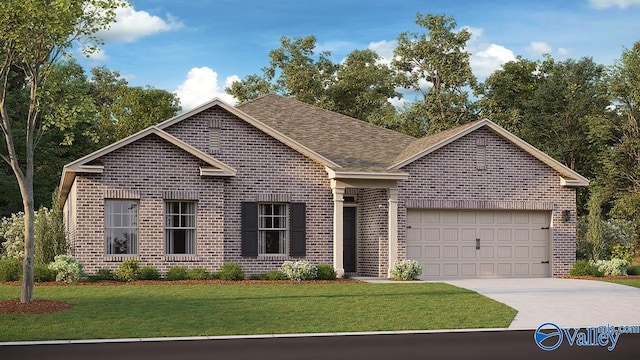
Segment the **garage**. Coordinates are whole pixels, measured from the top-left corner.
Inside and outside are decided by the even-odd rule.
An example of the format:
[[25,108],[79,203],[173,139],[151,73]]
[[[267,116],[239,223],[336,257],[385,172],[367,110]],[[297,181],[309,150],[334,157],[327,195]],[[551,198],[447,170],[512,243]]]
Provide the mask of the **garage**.
[[551,236],[549,211],[459,210],[407,209],[407,258],[420,262],[423,267],[422,279],[483,278],[550,277]]

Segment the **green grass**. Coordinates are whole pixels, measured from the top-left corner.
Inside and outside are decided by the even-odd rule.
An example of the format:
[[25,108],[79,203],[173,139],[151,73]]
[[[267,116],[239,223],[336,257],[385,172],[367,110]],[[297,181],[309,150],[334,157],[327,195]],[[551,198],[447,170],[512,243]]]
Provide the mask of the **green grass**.
[[[73,305],[72,309],[59,313],[40,315],[26,315],[0,314],[0,341],[191,336],[369,331],[508,327],[517,311],[471,291],[440,283],[384,284],[346,283],[334,284],[302,284],[280,285],[259,284],[251,285],[191,285],[91,286],[36,286],[33,298],[63,300]],[[19,298],[20,286],[0,285],[0,299]]]
[[638,278],[635,278],[631,279],[603,279],[603,281],[611,282],[629,286],[640,288],[640,279]]

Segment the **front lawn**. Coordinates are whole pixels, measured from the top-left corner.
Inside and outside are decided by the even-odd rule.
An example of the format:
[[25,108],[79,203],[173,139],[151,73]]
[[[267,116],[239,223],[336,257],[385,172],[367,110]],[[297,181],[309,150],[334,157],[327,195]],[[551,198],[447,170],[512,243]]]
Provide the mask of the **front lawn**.
[[611,282],[634,287],[640,288],[640,278],[636,277],[632,278],[626,279],[617,278],[613,279],[603,279],[603,281]]
[[[58,313],[39,315],[0,314],[0,341],[197,336],[291,333],[305,333],[472,328],[507,328],[516,314],[516,310],[471,291],[440,283],[372,284],[355,283],[314,283],[227,285],[119,285],[97,286],[35,286],[34,298],[60,300],[72,304],[72,309]],[[20,286],[0,285],[0,300],[19,298]]]

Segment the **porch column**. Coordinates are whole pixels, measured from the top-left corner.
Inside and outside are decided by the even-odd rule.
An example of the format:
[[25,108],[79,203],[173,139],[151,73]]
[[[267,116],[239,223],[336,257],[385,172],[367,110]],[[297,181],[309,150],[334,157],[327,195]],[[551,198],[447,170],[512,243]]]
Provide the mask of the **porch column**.
[[334,207],[333,222],[333,264],[338,277],[340,278],[344,276],[343,254],[343,211],[344,199],[343,199],[345,188],[336,186],[335,181],[332,181],[332,187]]
[[394,263],[398,258],[398,188],[389,188],[388,191],[388,242],[389,240],[388,249],[388,272],[387,276],[391,278],[391,271]]

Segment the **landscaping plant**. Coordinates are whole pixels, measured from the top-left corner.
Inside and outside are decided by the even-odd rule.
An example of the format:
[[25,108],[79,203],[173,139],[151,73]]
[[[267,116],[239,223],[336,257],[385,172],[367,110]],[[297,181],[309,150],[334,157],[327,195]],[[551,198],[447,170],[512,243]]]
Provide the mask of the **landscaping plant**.
[[422,273],[422,267],[417,261],[413,260],[401,260],[394,263],[391,273],[391,277],[395,280],[414,280],[418,278]]
[[293,280],[298,281],[315,279],[317,275],[317,267],[309,263],[308,261],[301,260],[295,262],[289,261],[285,261],[282,266],[282,271],[289,280]]
[[186,280],[187,278],[187,269],[186,267],[178,266],[172,266],[174,267],[170,267],[166,274],[166,279],[171,281]]
[[223,263],[220,269],[217,274],[217,277],[222,280],[229,280],[233,281],[244,280],[245,276],[244,272],[240,265],[232,262]]
[[201,267],[195,267],[197,268],[192,268],[187,270],[187,279],[192,280],[206,280],[210,278],[210,276],[209,272],[205,269]]
[[117,274],[117,279],[121,281],[126,281],[128,282],[137,280],[139,276],[139,260],[131,258],[123,261],[120,265]]
[[317,265],[317,272],[316,279],[321,280],[335,280],[337,276],[337,274],[334,268],[330,265],[321,263]]
[[48,265],[49,269],[50,269],[56,272],[56,281],[61,282],[75,282],[81,280],[84,276],[83,265],[76,260],[73,256],[67,255],[57,255],[54,261]]
[[139,279],[142,280],[158,280],[162,277],[158,269],[150,265],[146,265],[139,268]]

